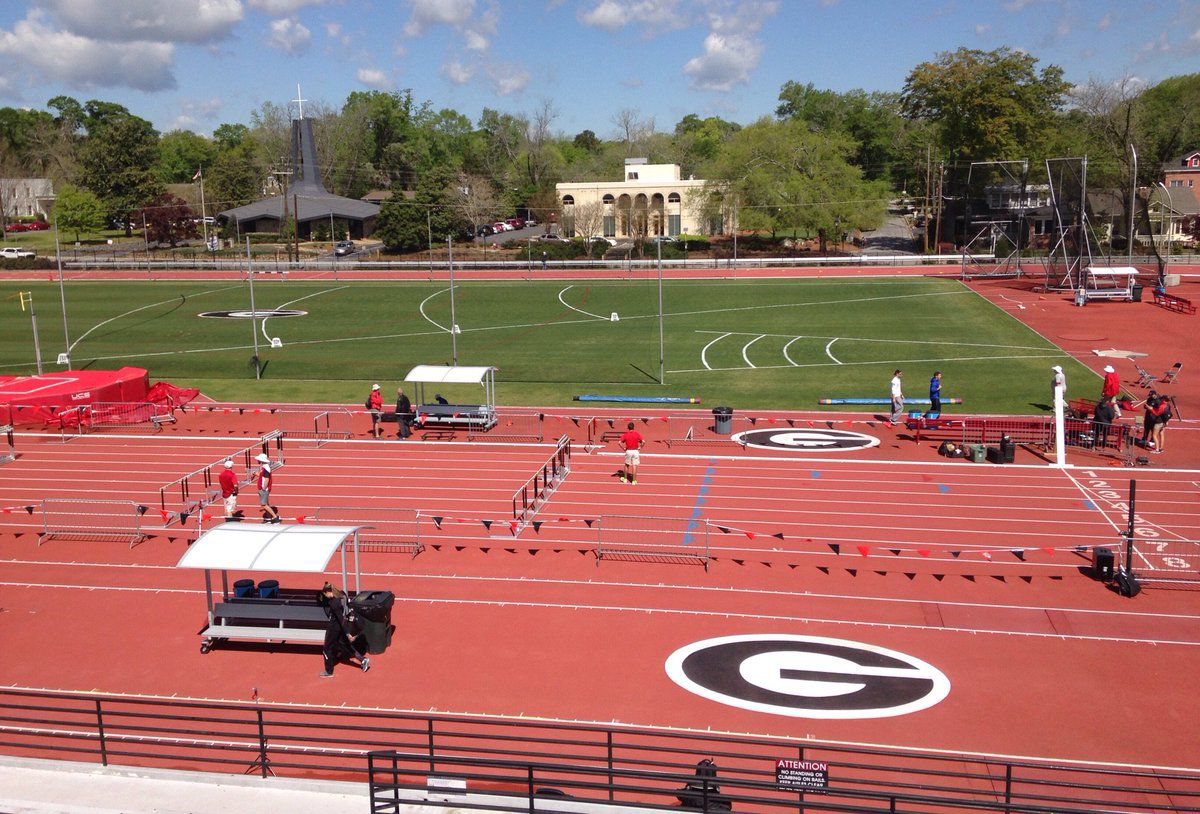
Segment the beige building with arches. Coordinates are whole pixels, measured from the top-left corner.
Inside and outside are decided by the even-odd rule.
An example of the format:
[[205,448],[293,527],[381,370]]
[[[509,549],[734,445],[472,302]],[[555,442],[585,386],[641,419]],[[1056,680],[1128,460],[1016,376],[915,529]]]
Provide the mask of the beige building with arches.
[[680,166],[675,164],[651,164],[644,158],[625,159],[624,180],[617,182],[561,183],[556,185],[563,235],[585,237],[601,236],[620,239],[688,234],[725,234],[726,226],[720,216],[707,217],[703,205],[703,190],[707,181],[691,178],[682,180]]

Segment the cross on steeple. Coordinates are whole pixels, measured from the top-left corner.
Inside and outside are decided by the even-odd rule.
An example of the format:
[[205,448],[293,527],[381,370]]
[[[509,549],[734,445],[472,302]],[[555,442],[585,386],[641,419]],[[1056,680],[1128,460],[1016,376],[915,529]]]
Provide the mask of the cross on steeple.
[[297,99],[292,101],[296,101],[298,105],[298,119],[303,119],[303,108],[302,106],[304,101],[309,101],[301,98],[300,86],[298,82],[297,87]]

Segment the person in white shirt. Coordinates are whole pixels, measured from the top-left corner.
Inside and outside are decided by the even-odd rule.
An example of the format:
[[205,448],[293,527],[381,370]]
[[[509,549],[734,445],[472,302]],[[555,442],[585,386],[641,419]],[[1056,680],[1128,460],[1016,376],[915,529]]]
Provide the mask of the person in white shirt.
[[902,370],[896,369],[891,382],[891,413],[890,419],[893,424],[898,421],[904,409],[904,399],[901,382]]
[[1066,398],[1066,380],[1061,366],[1056,365],[1051,368],[1054,372],[1052,383],[1052,409],[1057,399],[1062,399],[1065,404]]

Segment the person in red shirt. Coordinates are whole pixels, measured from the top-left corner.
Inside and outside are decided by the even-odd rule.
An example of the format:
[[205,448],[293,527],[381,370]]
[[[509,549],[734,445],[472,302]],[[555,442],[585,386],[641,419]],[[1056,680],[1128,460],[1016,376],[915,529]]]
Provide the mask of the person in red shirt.
[[640,461],[640,449],[644,444],[643,436],[635,430],[634,422],[629,422],[627,432],[623,433],[619,440],[619,444],[625,452],[623,469],[620,477],[621,481],[636,485],[638,468]]
[[383,406],[380,385],[376,383],[373,386],[370,394],[366,402],[366,406],[370,413],[372,422],[372,431],[373,437],[377,439],[381,437],[381,422]]
[[264,523],[279,524],[281,520],[277,508],[270,504],[270,493],[273,486],[273,476],[271,470],[269,456],[260,453],[255,459],[262,465],[256,477],[256,484]]
[[[1121,388],[1120,377],[1112,365],[1106,365],[1103,369],[1105,375],[1103,381],[1100,402],[1110,398],[1116,406]],[[1115,417],[1120,418],[1119,407]]]
[[224,467],[219,476],[219,484],[224,502],[224,516],[227,521],[236,521],[242,519],[242,513],[237,508],[237,499],[239,488],[238,479],[233,470],[233,461],[227,459],[224,463]]

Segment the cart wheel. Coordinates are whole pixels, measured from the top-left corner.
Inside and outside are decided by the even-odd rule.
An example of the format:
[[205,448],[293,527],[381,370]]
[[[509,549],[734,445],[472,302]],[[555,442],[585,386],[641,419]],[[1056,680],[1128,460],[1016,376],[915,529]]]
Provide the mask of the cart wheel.
[[205,641],[200,644],[200,651],[203,655],[209,653],[212,647],[212,642],[208,641]]

